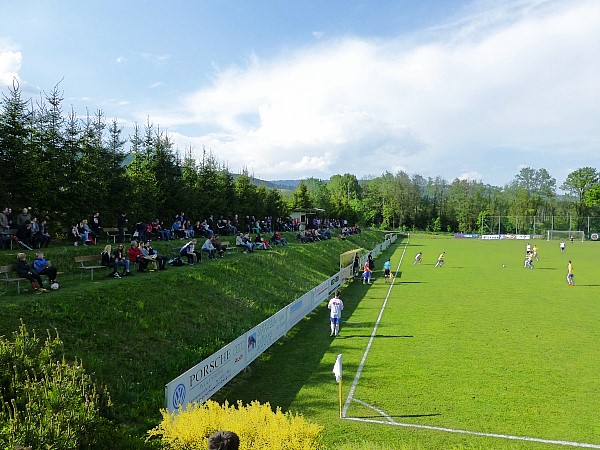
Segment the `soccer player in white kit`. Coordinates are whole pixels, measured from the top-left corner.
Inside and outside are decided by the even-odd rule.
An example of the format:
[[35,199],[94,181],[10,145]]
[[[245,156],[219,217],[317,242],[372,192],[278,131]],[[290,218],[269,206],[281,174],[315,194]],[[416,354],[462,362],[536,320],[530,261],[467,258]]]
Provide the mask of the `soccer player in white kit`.
[[344,306],[342,301],[340,298],[340,292],[336,290],[334,297],[330,300],[328,304],[328,308],[330,311],[330,322],[331,332],[330,336],[338,336],[340,326],[342,311]]

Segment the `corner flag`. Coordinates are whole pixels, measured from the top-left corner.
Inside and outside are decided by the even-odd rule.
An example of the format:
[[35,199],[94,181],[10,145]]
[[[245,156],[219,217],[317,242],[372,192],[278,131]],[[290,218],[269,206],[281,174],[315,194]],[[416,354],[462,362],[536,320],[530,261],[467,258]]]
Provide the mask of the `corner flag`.
[[342,405],[342,354],[338,354],[337,358],[333,368],[333,372],[335,376],[338,383],[339,411],[340,418],[344,417],[343,416]]
[[336,361],[333,368],[333,372],[336,378],[336,382],[340,382],[342,378],[342,354],[338,354]]

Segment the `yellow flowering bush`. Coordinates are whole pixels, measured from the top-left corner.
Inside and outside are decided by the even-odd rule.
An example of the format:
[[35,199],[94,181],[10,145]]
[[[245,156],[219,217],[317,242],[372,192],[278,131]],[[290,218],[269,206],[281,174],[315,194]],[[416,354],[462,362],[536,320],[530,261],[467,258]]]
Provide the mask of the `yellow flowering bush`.
[[322,426],[308,422],[302,415],[289,412],[283,413],[279,407],[273,412],[269,403],[262,404],[256,400],[245,406],[239,400],[236,406],[226,402],[222,405],[210,400],[202,404],[191,404],[186,409],[171,413],[166,410],[161,410],[162,422],[148,433],[150,437],[160,437],[163,450],[205,450],[207,446],[207,439],[214,431],[223,430],[236,432],[240,439],[240,450],[262,450],[266,448],[273,450],[322,450],[321,438]]

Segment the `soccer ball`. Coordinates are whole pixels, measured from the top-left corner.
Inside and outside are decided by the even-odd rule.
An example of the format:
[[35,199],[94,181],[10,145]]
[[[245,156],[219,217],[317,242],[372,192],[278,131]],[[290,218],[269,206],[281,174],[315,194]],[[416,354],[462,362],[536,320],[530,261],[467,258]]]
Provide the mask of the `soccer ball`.
[[56,282],[55,282],[51,284],[50,287],[53,290],[57,290],[59,288],[59,284]]
[[504,264],[502,264],[502,267],[504,268],[507,266]]

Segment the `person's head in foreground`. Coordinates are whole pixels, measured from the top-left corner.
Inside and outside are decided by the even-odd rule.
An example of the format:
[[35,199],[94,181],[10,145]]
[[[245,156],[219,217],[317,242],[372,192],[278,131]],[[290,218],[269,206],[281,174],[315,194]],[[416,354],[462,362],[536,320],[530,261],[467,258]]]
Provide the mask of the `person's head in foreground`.
[[237,434],[233,432],[229,431],[218,431],[211,435],[208,439],[208,450],[239,450],[239,438]]

